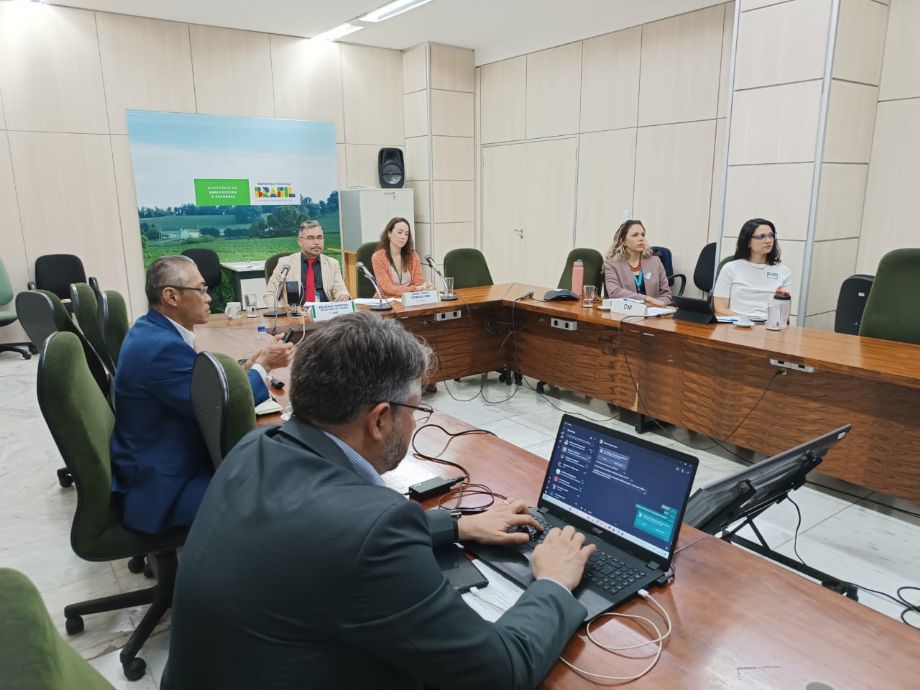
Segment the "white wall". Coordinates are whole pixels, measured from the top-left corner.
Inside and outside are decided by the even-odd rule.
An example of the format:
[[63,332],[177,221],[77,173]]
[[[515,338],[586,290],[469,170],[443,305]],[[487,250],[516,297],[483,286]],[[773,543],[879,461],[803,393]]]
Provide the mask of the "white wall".
[[875,274],[879,260],[890,250],[901,247],[920,247],[920,41],[917,36],[920,25],[920,3],[916,0],[890,0],[886,42],[876,112],[876,119],[856,266],[857,272]]
[[[572,138],[578,165],[568,166],[568,146],[557,146],[559,161],[543,161],[557,176],[556,189],[575,189],[574,213],[548,230],[565,236],[563,245],[606,249],[625,211],[645,222],[652,243],[669,247],[674,255],[676,271],[691,277],[700,250],[717,232],[729,60],[734,4],[729,3],[479,67],[477,82],[478,142],[480,158],[484,149],[557,138]],[[565,254],[553,256],[540,280],[545,285],[556,284]],[[505,228],[487,227],[477,212],[482,246],[506,246],[503,242],[488,242],[486,233],[509,231]],[[483,216],[493,219],[509,215],[485,210]],[[497,195],[481,190],[482,199],[495,199]],[[569,200],[559,198],[557,207],[567,209]],[[477,172],[480,185],[488,177]],[[548,243],[556,253],[558,242]],[[498,254],[490,262],[502,261]]]
[[[0,3],[0,247],[15,290],[24,289],[38,255],[51,252],[75,253],[83,259],[88,274],[97,276],[103,287],[126,293],[135,315],[146,310],[140,237],[124,111],[128,108],[233,115],[332,120],[336,123],[339,187],[377,186],[376,155],[382,146],[404,147],[402,54],[398,51],[343,44],[316,44],[304,39],[24,3]],[[24,340],[16,325],[3,329],[0,340]]]

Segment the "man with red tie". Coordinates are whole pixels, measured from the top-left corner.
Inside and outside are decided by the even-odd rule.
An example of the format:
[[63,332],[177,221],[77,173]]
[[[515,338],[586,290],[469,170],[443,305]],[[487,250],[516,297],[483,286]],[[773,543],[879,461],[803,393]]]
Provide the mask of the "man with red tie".
[[[267,306],[274,305],[275,295],[281,282],[295,282],[300,286],[301,302],[347,301],[351,298],[346,287],[339,262],[323,254],[324,238],[322,227],[316,220],[308,220],[301,224],[298,233],[298,242],[301,251],[280,258],[267,285],[264,301]],[[286,291],[281,285],[280,296],[278,303],[279,308],[287,308]]]

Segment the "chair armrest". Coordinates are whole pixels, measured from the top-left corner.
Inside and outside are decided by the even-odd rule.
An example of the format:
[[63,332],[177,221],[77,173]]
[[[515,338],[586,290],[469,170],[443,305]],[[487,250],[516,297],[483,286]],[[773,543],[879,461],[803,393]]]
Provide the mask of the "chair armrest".
[[680,279],[680,289],[675,291],[677,296],[682,296],[685,290],[687,282],[686,276],[683,274],[675,274],[670,276],[669,283],[673,286],[677,279]]

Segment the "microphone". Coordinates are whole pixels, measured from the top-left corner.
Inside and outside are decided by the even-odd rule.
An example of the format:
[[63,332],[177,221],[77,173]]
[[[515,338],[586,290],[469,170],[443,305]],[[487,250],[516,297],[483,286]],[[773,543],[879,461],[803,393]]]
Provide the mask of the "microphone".
[[378,304],[369,306],[372,311],[385,311],[392,310],[392,306],[382,298],[382,292],[373,275],[365,266],[363,262],[358,261],[355,267],[363,273],[365,277],[376,289],[379,299]]
[[[436,267],[433,257],[429,254],[424,257],[424,260],[427,264],[434,272],[438,276],[441,278],[445,288],[445,293],[448,291],[447,281],[443,274]],[[458,299],[456,295],[453,294],[442,294],[440,299],[443,301],[453,301]]]
[[534,294],[534,290],[530,290],[519,297],[515,299],[515,302],[524,300],[532,298]]
[[278,310],[278,304],[282,290],[284,289],[285,283],[285,278],[290,269],[290,264],[284,264],[279,275],[279,281],[274,291],[274,302],[273,311],[264,313],[266,317],[277,317],[283,313]]

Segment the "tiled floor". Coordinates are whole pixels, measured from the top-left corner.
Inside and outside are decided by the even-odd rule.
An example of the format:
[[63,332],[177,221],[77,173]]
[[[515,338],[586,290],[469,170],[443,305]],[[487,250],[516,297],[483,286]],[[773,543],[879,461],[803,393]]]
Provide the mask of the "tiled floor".
[[[0,567],[14,567],[26,573],[37,585],[60,631],[64,629],[62,610],[67,603],[147,586],[149,581],[128,571],[125,563],[88,563],[76,557],[69,547],[69,528],[75,506],[74,491],[58,487],[55,471],[62,463],[40,414],[35,397],[36,358],[26,363],[7,353],[0,354],[0,386],[4,392],[0,405]],[[794,494],[803,515],[797,550],[806,561],[841,578],[890,593],[901,585],[920,585],[920,506],[822,478],[822,486],[811,484]],[[480,377],[439,385],[439,392],[425,397],[435,408],[493,432],[506,440],[547,459],[563,409],[578,412],[604,424],[632,433],[634,429],[605,404],[551,388],[544,398],[527,385],[518,389],[498,383],[493,374],[480,392]],[[85,632],[67,639],[118,688],[157,689],[168,650],[168,617],[141,652],[148,663],[148,675],[131,684],[122,675],[117,652],[144,613],[142,608],[87,617]],[[706,484],[739,469],[740,463],[707,439],[676,428],[666,434],[659,429],[644,436],[665,445],[676,445],[700,458],[697,486]],[[773,548],[790,555],[797,514],[792,506],[785,502],[768,510],[757,523]],[[865,592],[859,597],[864,604],[896,617],[900,611],[893,603]],[[911,618],[920,625],[920,616]]]

